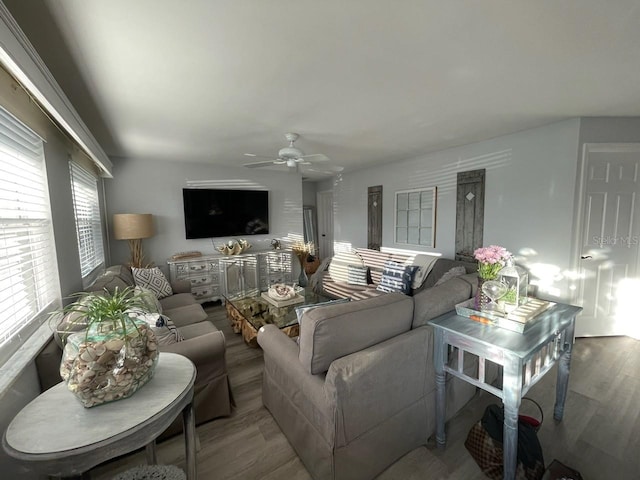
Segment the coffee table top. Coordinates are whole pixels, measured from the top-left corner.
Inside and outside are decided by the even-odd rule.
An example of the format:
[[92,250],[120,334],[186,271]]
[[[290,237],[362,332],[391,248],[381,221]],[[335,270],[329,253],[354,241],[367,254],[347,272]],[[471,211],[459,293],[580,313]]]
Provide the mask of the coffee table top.
[[252,326],[258,331],[264,324],[273,324],[282,329],[297,324],[298,321],[295,309],[302,306],[307,306],[334,301],[336,300],[313,292],[309,287],[297,293],[304,297],[304,301],[299,303],[282,307],[278,307],[261,297],[261,293],[257,292],[249,296],[235,299],[230,298],[226,298],[225,301],[231,304],[243,317]]

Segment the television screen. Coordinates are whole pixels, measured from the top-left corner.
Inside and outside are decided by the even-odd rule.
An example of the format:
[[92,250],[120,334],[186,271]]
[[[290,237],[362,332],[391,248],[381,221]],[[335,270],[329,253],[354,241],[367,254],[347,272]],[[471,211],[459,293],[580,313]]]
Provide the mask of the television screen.
[[191,189],[183,189],[184,212],[186,239],[234,236],[243,236],[265,234],[269,234],[269,224],[268,191],[246,190]]

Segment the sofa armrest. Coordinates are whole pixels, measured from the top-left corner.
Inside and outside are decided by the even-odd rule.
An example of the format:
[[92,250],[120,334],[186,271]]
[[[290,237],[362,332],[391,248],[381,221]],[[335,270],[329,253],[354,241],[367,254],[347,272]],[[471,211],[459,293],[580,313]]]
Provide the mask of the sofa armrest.
[[225,351],[225,339],[224,334],[220,331],[213,331],[203,335],[160,347],[161,352],[168,352],[180,354],[186,357],[192,361],[196,367],[197,371],[196,384],[205,383],[213,379],[226,372]]
[[368,348],[333,361],[327,373],[325,385],[325,394],[336,408],[338,444],[342,445],[346,444],[407,408],[412,408],[435,388],[433,368],[433,331],[427,327],[410,331]]
[[455,309],[455,305],[471,298],[471,293],[472,289],[471,284],[460,278],[453,278],[440,285],[425,289],[414,295],[414,314],[412,328],[416,328],[426,325],[430,320]]
[[191,282],[188,280],[174,280],[171,282],[171,286],[174,294],[183,293],[191,293]]
[[[293,402],[303,402],[311,404],[316,412],[328,413],[328,404],[323,392],[324,375],[311,375],[305,369],[299,359],[298,347],[295,341],[290,338],[274,325],[268,324],[260,328],[257,339],[264,352],[265,375],[276,377],[276,381],[285,382],[287,387],[293,388],[297,393],[296,398],[291,397]],[[305,406],[301,406],[301,410],[307,415],[311,415]]]

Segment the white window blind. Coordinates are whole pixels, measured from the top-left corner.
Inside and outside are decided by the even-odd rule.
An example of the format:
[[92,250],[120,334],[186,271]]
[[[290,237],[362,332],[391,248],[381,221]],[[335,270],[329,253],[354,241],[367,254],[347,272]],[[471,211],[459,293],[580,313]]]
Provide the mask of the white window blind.
[[86,277],[95,269],[104,263],[104,253],[97,180],[95,176],[71,160],[70,166],[73,201],[82,277]]
[[45,166],[42,140],[34,133],[5,110],[0,108],[0,352],[4,358],[10,343],[14,345],[24,338],[21,334],[28,335],[37,328],[53,304],[59,302],[60,293]]

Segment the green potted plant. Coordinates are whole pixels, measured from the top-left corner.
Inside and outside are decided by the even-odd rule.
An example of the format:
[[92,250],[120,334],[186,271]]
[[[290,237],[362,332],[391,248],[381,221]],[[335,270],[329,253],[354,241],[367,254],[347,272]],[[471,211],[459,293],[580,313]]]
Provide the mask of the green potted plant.
[[70,391],[74,393],[85,407],[90,407],[129,396],[151,379],[158,359],[157,341],[150,325],[143,319],[141,313],[149,312],[149,303],[143,294],[136,293],[132,287],[121,290],[117,289],[112,293],[107,291],[73,294],[78,300],[52,315],[57,322],[56,335],[63,346],[63,356],[60,368],[60,373]]

